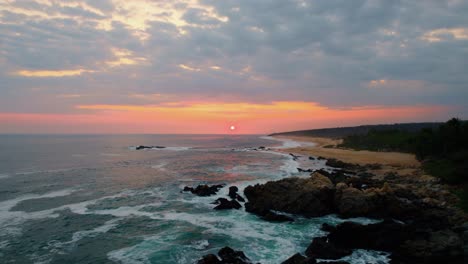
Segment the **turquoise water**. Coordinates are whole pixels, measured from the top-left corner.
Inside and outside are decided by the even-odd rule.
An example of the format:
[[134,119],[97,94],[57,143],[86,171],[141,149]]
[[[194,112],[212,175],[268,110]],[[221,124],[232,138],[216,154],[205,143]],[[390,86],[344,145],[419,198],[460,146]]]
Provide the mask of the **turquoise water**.
[[[324,161],[309,161],[307,156],[294,161],[291,156],[273,150],[288,146],[300,145],[295,142],[281,142],[258,136],[178,135],[100,136],[23,136],[1,135],[0,140],[0,257],[3,263],[193,263],[203,255],[217,252],[221,247],[228,246],[243,251],[254,261],[264,263],[280,263],[297,252],[303,252],[314,237],[324,235],[319,228],[322,223],[337,223],[344,221],[333,216],[311,219],[298,218],[292,223],[268,223],[242,210],[214,211],[211,202],[227,195],[229,186],[235,185],[242,189],[249,185],[290,176],[307,177],[307,173],[299,175],[296,168],[325,168]],[[194,186],[201,183],[216,184],[223,183],[227,185],[215,197],[198,197],[180,190],[185,186]],[[387,263],[386,255],[378,252],[359,250],[345,260],[355,263]],[[135,150],[136,145],[162,145],[168,148],[149,150]],[[261,146],[272,147],[271,151],[256,151],[252,149]],[[367,219],[357,219],[362,222],[373,222]]]

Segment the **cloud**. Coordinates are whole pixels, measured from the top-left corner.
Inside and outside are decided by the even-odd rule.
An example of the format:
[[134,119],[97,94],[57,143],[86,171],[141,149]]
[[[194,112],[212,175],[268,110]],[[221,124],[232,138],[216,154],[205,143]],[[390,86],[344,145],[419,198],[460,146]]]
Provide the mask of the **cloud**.
[[[76,113],[80,111],[74,105],[144,105],[153,100],[157,103],[176,100],[217,101],[225,103],[269,104],[275,102],[313,102],[332,108],[376,105],[387,106],[432,105],[453,106],[467,110],[468,58],[468,30],[468,1],[450,0],[429,0],[421,2],[374,0],[345,1],[337,0],[234,1],[200,0],[157,1],[143,0],[130,1],[116,0],[102,1],[11,0],[0,3],[0,105],[1,112],[30,112]],[[90,95],[57,102],[58,96],[64,94]],[[32,96],[41,98],[42,102],[29,102]]]
[[20,76],[29,77],[58,77],[75,76],[83,74],[83,73],[92,72],[92,71],[81,69],[77,69],[79,70],[58,70],[54,71],[50,70],[35,70],[37,71],[21,70],[14,73],[15,74]]

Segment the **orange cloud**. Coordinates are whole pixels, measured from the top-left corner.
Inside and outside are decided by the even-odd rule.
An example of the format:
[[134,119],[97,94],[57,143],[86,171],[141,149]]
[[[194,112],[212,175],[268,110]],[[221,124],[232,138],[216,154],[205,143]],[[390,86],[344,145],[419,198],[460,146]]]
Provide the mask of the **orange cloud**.
[[125,105],[84,105],[76,106],[83,114],[38,114],[0,113],[0,133],[10,133],[32,131],[39,133],[161,133],[229,133],[229,126],[233,125],[237,126],[236,133],[249,134],[261,134],[279,131],[367,124],[405,122],[444,120],[448,117],[449,108],[441,106],[370,106],[346,108],[339,109],[326,107],[312,102],[289,102],[285,101],[267,104],[251,103],[231,103],[187,102],[147,106]]
[[26,70],[21,70],[13,73],[16,75],[27,77],[61,77],[72,76],[76,76],[80,75],[84,73],[92,72],[94,71],[82,69],[79,69],[75,70],[38,70],[34,71]]

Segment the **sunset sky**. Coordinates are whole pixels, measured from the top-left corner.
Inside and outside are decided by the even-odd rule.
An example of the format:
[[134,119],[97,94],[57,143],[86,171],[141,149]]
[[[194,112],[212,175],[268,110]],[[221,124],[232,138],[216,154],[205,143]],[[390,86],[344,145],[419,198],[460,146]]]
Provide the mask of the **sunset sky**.
[[468,118],[468,2],[464,0],[318,0],[314,1],[298,0],[182,0],[178,1],[148,0],[95,0],[73,1],[39,0],[1,0],[0,5],[0,133],[264,133],[313,128],[401,122],[445,121],[451,117]]

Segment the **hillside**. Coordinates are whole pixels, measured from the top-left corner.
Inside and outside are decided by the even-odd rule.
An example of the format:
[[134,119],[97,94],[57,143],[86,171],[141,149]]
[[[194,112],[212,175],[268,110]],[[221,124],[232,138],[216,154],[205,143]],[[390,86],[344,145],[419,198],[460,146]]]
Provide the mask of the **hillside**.
[[390,124],[370,125],[366,125],[351,127],[326,128],[318,129],[295,131],[286,132],[274,133],[269,136],[276,136],[280,135],[285,136],[300,136],[321,137],[338,138],[342,138],[353,135],[364,135],[373,130],[379,131],[384,130],[395,130],[411,132],[417,132],[424,128],[436,128],[444,123],[438,122],[440,123],[412,123]]

